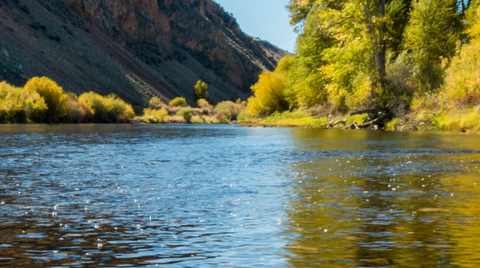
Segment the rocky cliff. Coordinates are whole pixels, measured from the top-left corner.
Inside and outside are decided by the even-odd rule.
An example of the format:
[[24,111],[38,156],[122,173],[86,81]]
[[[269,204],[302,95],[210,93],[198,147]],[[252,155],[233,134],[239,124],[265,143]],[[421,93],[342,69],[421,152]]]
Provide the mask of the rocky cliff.
[[251,87],[262,71],[273,70],[285,52],[263,41],[249,37],[241,31],[236,21],[217,4],[210,0],[0,0],[0,79],[20,86],[31,76],[48,76],[55,80],[68,91],[79,93],[92,90],[104,94],[114,93],[139,107],[152,96],[158,96],[166,100],[182,95],[193,101],[193,86],[198,79],[206,81],[209,85],[210,97],[215,101],[248,97]]

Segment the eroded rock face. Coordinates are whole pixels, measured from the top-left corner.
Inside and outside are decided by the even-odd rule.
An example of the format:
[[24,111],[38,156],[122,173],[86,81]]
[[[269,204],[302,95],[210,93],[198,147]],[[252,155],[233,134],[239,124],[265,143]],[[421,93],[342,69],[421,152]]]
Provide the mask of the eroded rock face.
[[246,35],[240,29],[236,21],[217,4],[210,0],[26,0],[17,3],[7,0],[0,0],[0,15],[9,19],[2,20],[0,27],[0,46],[12,51],[11,65],[23,64],[26,76],[46,75],[55,79],[68,90],[78,92],[93,90],[103,93],[115,93],[139,105],[147,99],[155,95],[167,99],[181,95],[193,100],[193,86],[199,78],[210,84],[211,97],[218,101],[227,99],[246,98],[250,93],[250,86],[255,82],[262,71],[273,70],[285,52]]

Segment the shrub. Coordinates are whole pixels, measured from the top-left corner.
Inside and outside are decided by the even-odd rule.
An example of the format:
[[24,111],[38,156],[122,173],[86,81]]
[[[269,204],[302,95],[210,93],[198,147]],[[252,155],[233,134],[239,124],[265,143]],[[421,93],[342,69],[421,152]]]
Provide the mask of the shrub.
[[243,109],[243,108],[241,104],[237,104],[231,101],[225,101],[220,103],[216,106],[214,110],[217,116],[217,119],[222,120],[224,116],[227,120],[236,120],[238,116]]
[[144,114],[140,119],[148,123],[161,123],[165,121],[165,117],[168,115],[168,111],[164,108],[157,110],[149,108],[148,109],[144,109]]
[[0,83],[0,122],[7,123],[21,123],[25,122],[26,118],[23,102],[22,98],[21,89],[12,86],[4,82]]
[[89,122],[100,123],[126,123],[130,121],[135,115],[132,107],[128,104],[114,95],[102,96],[96,93],[92,92],[88,92],[81,95],[78,99],[81,106],[85,115],[85,121]]
[[47,107],[43,98],[36,92],[12,86],[5,82],[0,82],[0,123],[24,123],[28,120],[36,122],[40,122],[44,119]]
[[30,91],[24,88],[22,91],[23,95],[24,103],[24,107],[27,119],[33,122],[42,122],[45,118],[48,108],[44,98],[40,96],[39,92]]
[[208,92],[208,85],[204,82],[200,80],[199,80],[194,87],[194,94],[195,100],[203,99],[207,99],[209,95]]
[[237,121],[241,123],[244,123],[249,122],[253,119],[251,115],[250,114],[247,109],[243,109],[237,117]]
[[149,108],[157,110],[161,109],[164,104],[162,100],[160,98],[156,97],[152,97],[149,102]]
[[186,106],[187,103],[185,98],[182,97],[178,97],[174,99],[169,103],[170,106],[177,107],[182,107]]
[[49,123],[54,123],[58,122],[66,115],[68,111],[67,104],[67,96],[61,87],[57,85],[54,81],[46,77],[34,77],[28,81],[24,88],[29,92],[38,92],[39,95],[44,98],[46,104],[48,108],[46,114],[45,121]]
[[231,120],[225,115],[221,113],[220,113],[215,116],[215,117],[219,123],[223,124],[227,124],[231,123]]
[[64,123],[82,123],[85,119],[85,112],[84,112],[76,94],[70,92],[68,93],[67,94],[67,113],[63,120]]
[[212,105],[210,105],[208,101],[204,99],[199,99],[197,102],[198,107],[204,109],[212,109]]
[[251,115],[258,116],[262,116],[269,115],[277,111],[282,112],[288,109],[289,105],[286,99],[285,93],[288,83],[288,79],[286,74],[279,72],[265,72],[260,75],[258,83],[254,85],[251,88],[254,93],[254,97],[249,98],[248,108]]
[[176,114],[183,117],[186,123],[190,123],[193,115],[192,116],[192,112],[188,109],[184,108],[185,109],[182,109]]
[[479,50],[480,42],[480,37],[471,41],[473,42],[462,47],[461,51],[453,60],[447,72],[446,83],[446,88],[447,96],[454,102],[450,104],[473,105],[480,103],[480,48]]

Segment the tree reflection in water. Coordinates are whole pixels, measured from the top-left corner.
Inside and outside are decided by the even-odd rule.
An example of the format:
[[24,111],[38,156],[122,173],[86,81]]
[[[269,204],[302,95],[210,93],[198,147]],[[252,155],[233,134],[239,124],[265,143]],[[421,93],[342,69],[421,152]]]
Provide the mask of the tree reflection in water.
[[478,225],[479,221],[478,196],[479,188],[474,187],[479,179],[480,156],[473,142],[474,138],[432,134],[335,131],[316,131],[301,129],[292,132],[300,159],[290,166],[293,183],[292,196],[288,212],[289,224],[284,227],[286,231],[294,233],[286,247],[286,255],[293,267],[476,267],[480,262],[477,258],[480,240]]

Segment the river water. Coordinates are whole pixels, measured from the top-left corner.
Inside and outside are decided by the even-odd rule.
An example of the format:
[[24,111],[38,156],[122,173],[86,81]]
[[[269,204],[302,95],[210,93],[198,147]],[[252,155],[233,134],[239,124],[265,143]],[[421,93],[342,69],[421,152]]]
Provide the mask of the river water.
[[480,136],[466,135],[304,129],[242,128],[234,126],[49,125],[2,125],[0,129],[0,267],[194,267],[480,267]]

